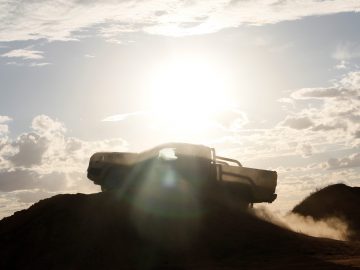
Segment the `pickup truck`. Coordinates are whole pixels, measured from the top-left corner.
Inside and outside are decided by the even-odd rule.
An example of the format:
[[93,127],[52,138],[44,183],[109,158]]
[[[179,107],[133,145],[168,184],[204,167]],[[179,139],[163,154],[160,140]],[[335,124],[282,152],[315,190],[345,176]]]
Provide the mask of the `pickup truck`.
[[153,182],[167,188],[177,187],[182,188],[189,186],[200,195],[207,189],[218,190],[226,189],[226,191],[236,196],[241,200],[249,204],[266,202],[271,204],[276,198],[275,190],[277,183],[277,173],[273,171],[243,167],[239,161],[229,158],[216,155],[215,149],[202,145],[183,143],[166,143],[140,153],[122,152],[97,152],[91,156],[88,169],[88,178],[96,184],[101,186],[102,191],[130,189],[135,188],[145,182],[148,183]]

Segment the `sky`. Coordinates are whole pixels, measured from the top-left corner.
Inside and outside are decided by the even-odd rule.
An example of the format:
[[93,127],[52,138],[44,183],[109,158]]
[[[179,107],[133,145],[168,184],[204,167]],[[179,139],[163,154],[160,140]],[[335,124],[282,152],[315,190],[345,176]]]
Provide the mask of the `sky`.
[[197,0],[143,1],[108,0],[104,1],[88,0],[0,0],[0,218],[27,207],[38,200],[61,193],[96,192],[101,190],[86,178],[86,169],[90,155],[97,151],[142,151],[160,143],[173,141],[197,143],[215,147],[218,153],[238,159],[244,166],[278,171],[277,199],[270,207],[277,211],[288,211],[310,193],[329,184],[341,182],[354,186],[360,186],[360,2],[356,0],[265,0],[261,1],[233,0],[201,1]]

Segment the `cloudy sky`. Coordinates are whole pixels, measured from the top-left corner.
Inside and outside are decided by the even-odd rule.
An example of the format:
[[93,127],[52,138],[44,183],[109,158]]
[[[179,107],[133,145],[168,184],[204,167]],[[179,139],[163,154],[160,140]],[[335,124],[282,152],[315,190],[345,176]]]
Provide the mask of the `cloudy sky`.
[[215,147],[218,152],[240,160],[245,166],[277,170],[279,174],[278,189],[279,199],[270,207],[285,211],[315,189],[331,183],[342,182],[352,185],[360,185],[360,2],[356,0],[216,0],[212,1],[184,0],[157,1],[95,0],[0,0],[0,218],[28,206],[39,199],[66,192],[96,192],[100,190],[86,179],[87,162],[93,152],[102,150],[117,151],[140,151],[162,142],[177,141],[200,143]]

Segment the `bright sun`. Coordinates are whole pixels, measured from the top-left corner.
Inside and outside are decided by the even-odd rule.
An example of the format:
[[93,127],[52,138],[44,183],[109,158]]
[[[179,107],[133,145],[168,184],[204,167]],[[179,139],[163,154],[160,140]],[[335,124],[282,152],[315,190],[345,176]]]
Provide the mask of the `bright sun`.
[[213,119],[219,111],[232,107],[231,99],[227,90],[229,82],[226,79],[223,72],[210,63],[201,59],[187,58],[180,58],[174,60],[158,69],[152,78],[151,95],[152,111],[154,112],[156,121],[158,126],[172,130],[180,135],[190,135],[206,131],[214,125]]

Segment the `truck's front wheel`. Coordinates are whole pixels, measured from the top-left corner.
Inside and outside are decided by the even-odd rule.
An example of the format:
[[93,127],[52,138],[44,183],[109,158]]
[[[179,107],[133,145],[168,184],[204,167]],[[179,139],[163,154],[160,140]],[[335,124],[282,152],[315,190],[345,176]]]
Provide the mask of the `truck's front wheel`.
[[101,186],[101,190],[103,191],[107,191],[116,189],[120,188],[121,185],[123,181],[123,175],[122,171],[116,168],[110,168],[107,173],[105,177],[103,185]]

